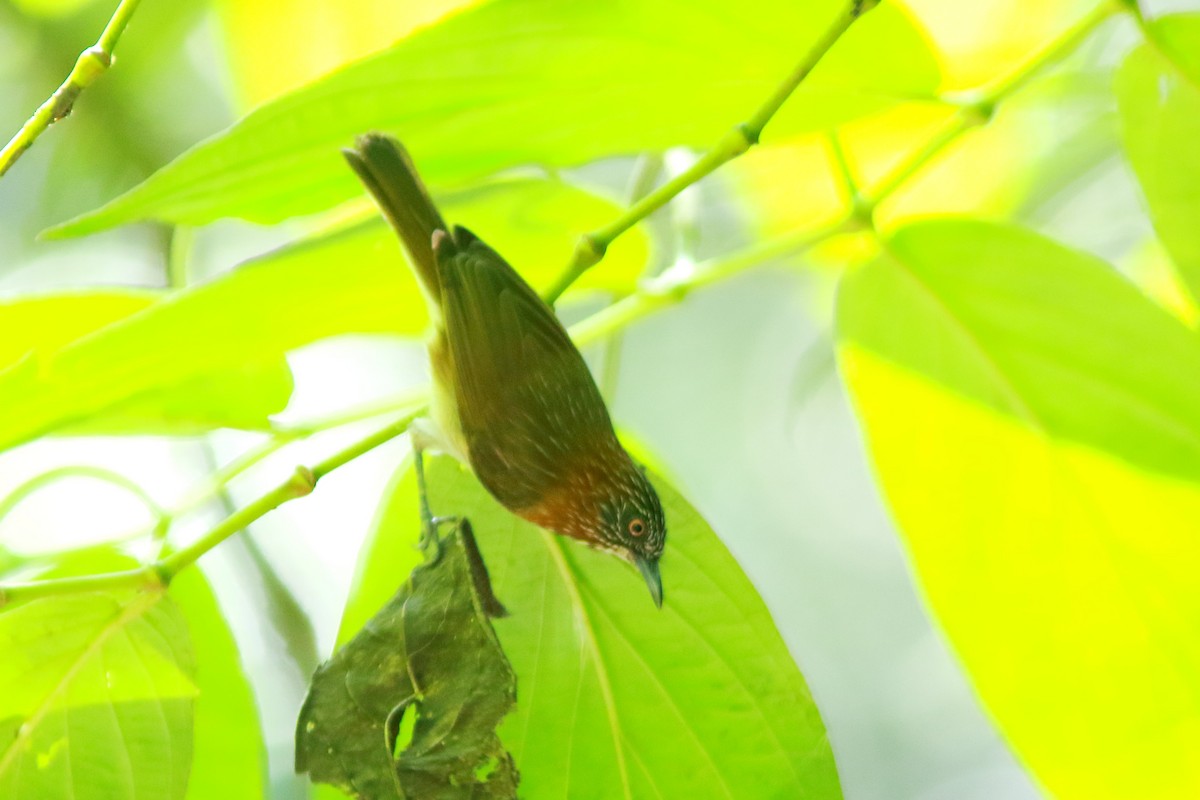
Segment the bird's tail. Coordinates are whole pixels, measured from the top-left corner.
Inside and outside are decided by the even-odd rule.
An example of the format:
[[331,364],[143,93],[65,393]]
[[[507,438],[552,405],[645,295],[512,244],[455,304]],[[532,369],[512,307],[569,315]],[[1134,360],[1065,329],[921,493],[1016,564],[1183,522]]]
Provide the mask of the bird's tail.
[[432,301],[440,306],[441,292],[433,241],[435,230],[447,231],[446,225],[432,201],[407,152],[397,139],[378,133],[371,133],[358,137],[355,148],[342,150],[346,159],[369,191],[400,238],[425,292]]

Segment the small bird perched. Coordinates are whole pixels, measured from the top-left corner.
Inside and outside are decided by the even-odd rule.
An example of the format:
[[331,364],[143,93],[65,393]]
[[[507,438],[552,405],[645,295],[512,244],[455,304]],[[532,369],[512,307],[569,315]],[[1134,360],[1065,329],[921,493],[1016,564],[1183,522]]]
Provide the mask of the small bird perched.
[[484,487],[508,510],[542,527],[612,553],[634,564],[644,577],[656,604],[661,607],[663,594],[659,566],[667,532],[660,500],[644,473],[619,443],[603,400],[584,359],[549,306],[502,257],[466,229],[446,226],[400,142],[380,134],[367,134],[343,153],[401,239],[429,307],[432,329],[428,346],[432,370],[431,422],[414,429],[414,449],[426,536],[432,536],[433,521],[425,502],[421,449],[432,443],[469,465]]

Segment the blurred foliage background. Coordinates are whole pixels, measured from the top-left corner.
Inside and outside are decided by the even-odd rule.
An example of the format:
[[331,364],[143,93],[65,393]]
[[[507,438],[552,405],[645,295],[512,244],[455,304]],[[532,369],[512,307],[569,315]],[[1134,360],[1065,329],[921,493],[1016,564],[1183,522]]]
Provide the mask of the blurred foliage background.
[[[759,146],[697,185],[619,242],[563,313],[577,321],[646,272],[687,268],[834,223],[846,213],[846,171],[866,196],[955,122],[976,92],[1001,84],[1089,18],[1082,35],[945,148],[874,211],[874,225],[885,233],[926,218],[963,216],[1026,227],[1072,248],[1065,252],[1002,228],[914,226],[897,238],[891,253],[937,287],[996,363],[960,358],[924,301],[896,288],[871,234],[831,236],[810,252],[790,251],[636,322],[609,346],[589,348],[619,424],[643,445],[723,540],[767,604],[821,711],[847,798],[1027,798],[1050,786],[1062,796],[1169,797],[1198,780],[1192,767],[1152,780],[1146,765],[1184,760],[1197,744],[1195,709],[1156,713],[1196,689],[1194,597],[1183,567],[1194,562],[1195,464],[1189,442],[1195,428],[1193,306],[1179,224],[1148,216],[1138,173],[1168,181],[1173,165],[1153,163],[1168,140],[1137,142],[1156,112],[1129,110],[1163,80],[1124,62],[1143,36],[1129,15],[1096,16],[1096,0],[884,0],[890,36],[868,40],[826,86],[798,92]],[[341,297],[334,311],[287,286],[288,270],[332,283],[404,269],[348,174],[324,180],[325,150],[304,143],[329,115],[286,99],[318,81],[471,4],[436,0],[146,0],[121,40],[115,65],[0,181],[0,302],[82,287],[179,288],[220,277],[248,258],[264,259],[279,277],[278,303],[310,300],[281,317],[311,331],[286,348],[290,379],[268,361],[244,368],[262,402],[215,404],[261,428],[274,399],[288,402],[272,425],[300,423],[399,398],[425,382],[422,346],[420,308],[402,285]],[[670,3],[615,4],[653,29],[648,39],[613,44],[632,67],[619,75],[598,68],[596,83],[638,80],[640,46],[662,62],[666,112],[603,106],[612,97],[555,95],[565,117],[598,102],[598,108],[537,145],[563,158],[550,172],[568,187],[547,189],[536,170],[483,178],[522,156],[521,135],[472,128],[470,111],[436,116],[470,90],[482,108],[496,86],[449,80],[464,54],[434,47],[404,58],[446,80],[405,108],[373,108],[367,71],[351,113],[408,126],[453,217],[524,257],[541,286],[568,260],[574,235],[609,222],[654,154],[670,175],[739,118],[729,90],[709,103],[709,75],[772,62],[747,45],[759,34],[786,43],[772,2],[728,12],[729,54],[705,30],[673,30]],[[267,753],[270,797],[306,797],[308,784],[292,775],[292,726],[312,667],[332,650],[361,544],[405,445],[394,441],[329,477],[312,497],[271,514],[203,560],[252,686]],[[155,437],[136,408],[120,420],[56,419],[53,402],[2,399],[11,413],[118,435],[7,437],[16,447],[0,455],[0,497],[48,470],[84,464],[120,473],[171,509],[216,469],[263,441],[253,430],[218,430],[181,412]],[[107,0],[0,1],[0,131],[13,131],[52,92],[113,13]],[[15,564],[152,525],[155,517],[135,494],[77,474],[33,494],[0,519],[0,558]],[[202,181],[241,156],[243,174],[260,163],[236,149],[196,156],[197,184],[136,194],[76,227],[108,228],[81,238],[39,239],[40,232],[103,206],[195,145],[263,107],[244,143],[298,153],[266,167],[263,196]],[[266,459],[172,529],[185,542],[288,473],[371,429],[368,421],[307,438]],[[240,329],[221,340],[221,314],[254,318],[256,308],[215,295],[204,325],[143,333],[178,337],[177,358],[239,346]],[[1163,631],[1173,657],[1116,660],[1101,641],[1126,624],[1151,652]],[[965,289],[952,265],[977,258],[1028,267],[1019,276]],[[1062,344],[1043,373],[1030,366],[1021,338]],[[749,110],[796,58],[782,46],[784,71],[760,84],[742,75]],[[1192,0],[1145,2],[1146,18],[1200,10]],[[588,125],[619,118],[622,133],[590,149]],[[0,352],[27,322],[0,309]],[[1086,714],[1079,707],[1142,684],[1152,688]],[[1106,284],[1088,255],[1108,261],[1130,284]],[[975,373],[1009,372],[1015,400]],[[1085,777],[1098,753],[1111,755],[1113,774]],[[856,84],[888,98],[869,109],[857,105]],[[1100,389],[1063,377],[1059,362],[1078,366]],[[273,249],[330,229],[339,233],[303,248]],[[999,300],[970,318],[974,290]],[[1180,158],[1195,167],[1195,139],[1180,138]],[[356,335],[322,335],[356,315]],[[1131,284],[1154,301],[1130,311]],[[147,217],[183,223],[110,226]],[[671,70],[699,76],[687,92]],[[668,113],[696,115],[672,129]]]

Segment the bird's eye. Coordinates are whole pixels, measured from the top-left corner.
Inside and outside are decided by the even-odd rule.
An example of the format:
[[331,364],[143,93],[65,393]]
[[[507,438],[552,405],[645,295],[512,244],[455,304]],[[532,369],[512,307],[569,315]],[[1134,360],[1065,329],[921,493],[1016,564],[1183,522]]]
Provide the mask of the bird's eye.
[[644,522],[641,518],[633,518],[628,525],[628,529],[631,535],[636,536],[640,536],[644,534],[646,529],[646,526]]

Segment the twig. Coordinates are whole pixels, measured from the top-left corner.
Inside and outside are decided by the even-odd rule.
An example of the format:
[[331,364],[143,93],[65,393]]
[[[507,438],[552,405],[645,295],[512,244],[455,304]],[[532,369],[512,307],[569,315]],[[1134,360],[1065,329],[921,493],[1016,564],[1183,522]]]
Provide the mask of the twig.
[[96,44],[81,53],[67,78],[58,88],[35,112],[0,152],[0,176],[4,175],[17,160],[49,126],[70,114],[79,95],[113,64],[116,44],[141,0],[121,0]]
[[301,466],[286,480],[228,517],[191,544],[143,568],[116,572],[0,586],[0,608],[11,603],[72,592],[130,589],[160,588],[169,584],[173,577],[221,542],[285,503],[310,494],[321,478],[378,446],[404,433],[419,412],[414,412],[347,447],[310,468]]
[[861,224],[850,215],[817,230],[788,235],[729,257],[715,259],[697,264],[685,277],[674,278],[667,272],[658,280],[648,282],[638,290],[576,324],[569,329],[573,340],[581,347],[602,339],[657,310],[680,302],[695,289],[723,280],[748,268],[774,259],[802,252],[834,236],[863,229]]
[[581,346],[602,339],[655,311],[680,302],[694,290],[725,279],[761,263],[802,252],[839,235],[873,228],[873,211],[964,133],[989,121],[998,105],[1027,84],[1036,73],[1070,53],[1100,24],[1122,8],[1125,0],[1116,0],[1116,4],[1103,2],[1013,73],[1000,81],[989,91],[960,103],[960,108],[941,130],[923,147],[913,153],[881,180],[868,196],[850,182],[856,190],[849,212],[843,217],[815,230],[789,234],[734,255],[702,263],[682,279],[673,279],[668,275],[657,281],[649,282],[634,293],[592,315],[571,328],[572,337]]
[[118,473],[98,467],[83,465],[72,465],[52,469],[31,478],[17,487],[0,501],[0,520],[4,519],[12,510],[27,498],[46,486],[68,478],[86,478],[103,482],[120,488],[138,498],[155,519],[155,531],[164,530],[170,523],[171,515],[138,484],[132,480]]
[[1046,67],[1059,61],[1074,50],[1102,23],[1124,7],[1123,0],[1105,0],[1015,71],[993,84],[991,88],[981,93],[969,93],[958,100],[960,108],[923,148],[913,153],[879,182],[869,196],[859,202],[858,215],[869,220],[875,209],[952,143],[965,133],[990,121],[994,115],[998,105],[1021,89]]
[[786,100],[855,21],[878,4],[878,0],[855,0],[848,3],[836,20],[771,96],[748,120],[735,126],[716,145],[689,168],[644,197],[608,226],[583,235],[579,241],[571,262],[544,296],[551,305],[580,277],[603,258],[608,246],[619,236],[668,202],[681,192],[729,161],[741,155],[759,141],[762,131]]

